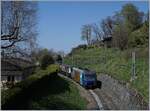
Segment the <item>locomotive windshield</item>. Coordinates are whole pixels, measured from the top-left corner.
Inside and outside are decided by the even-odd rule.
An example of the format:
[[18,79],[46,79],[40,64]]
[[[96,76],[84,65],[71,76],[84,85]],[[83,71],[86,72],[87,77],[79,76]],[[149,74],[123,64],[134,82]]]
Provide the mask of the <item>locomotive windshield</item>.
[[94,74],[90,75],[86,75],[84,76],[85,80],[95,81],[96,79],[96,75]]

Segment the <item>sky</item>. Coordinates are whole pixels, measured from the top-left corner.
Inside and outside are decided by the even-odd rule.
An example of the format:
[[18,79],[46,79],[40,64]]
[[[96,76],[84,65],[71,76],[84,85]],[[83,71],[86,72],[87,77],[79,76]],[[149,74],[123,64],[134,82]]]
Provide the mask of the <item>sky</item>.
[[136,1],[133,2],[129,1],[126,2],[120,1],[119,2],[115,1],[103,2],[105,1],[91,2],[65,2],[61,2],[43,1],[39,1],[38,6],[38,42],[39,46],[45,48],[52,49],[55,51],[64,51],[65,53],[69,53],[73,47],[75,47],[79,45],[80,44],[85,44],[86,42],[82,40],[81,39],[81,31],[82,25],[94,23],[97,23],[104,19],[108,16],[113,16],[116,11],[120,11],[122,6],[127,3],[133,3],[139,10],[147,13],[148,9],[148,2]]

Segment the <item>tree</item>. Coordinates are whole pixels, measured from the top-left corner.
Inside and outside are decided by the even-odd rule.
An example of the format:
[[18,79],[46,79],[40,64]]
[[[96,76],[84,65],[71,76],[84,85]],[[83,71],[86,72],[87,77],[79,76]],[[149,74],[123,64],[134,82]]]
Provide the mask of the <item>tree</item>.
[[121,49],[122,50],[126,48],[127,48],[128,38],[129,33],[128,32],[127,28],[125,24],[125,20],[123,14],[122,16],[121,12],[116,12],[115,15],[113,15],[112,19],[113,17],[113,23],[112,38],[112,43],[113,47],[116,47]]
[[125,23],[127,27],[129,32],[131,32],[135,30],[141,26],[142,24],[142,22],[144,14],[143,12],[139,12],[137,8],[137,7],[130,3],[126,4],[122,7],[121,13],[123,16],[125,20]]
[[81,34],[81,38],[82,40],[86,40],[88,45],[92,44],[91,43],[91,36],[92,26],[88,24],[89,25],[83,25]]
[[44,69],[49,65],[54,63],[54,59],[53,58],[50,54],[47,54],[43,56],[41,60],[41,68]]
[[137,7],[132,4],[127,4],[123,6],[121,12],[121,13],[124,18],[124,23],[126,27],[127,32],[125,33],[128,33],[128,46],[131,47],[137,47],[139,45],[143,45],[148,43],[148,28],[146,24],[147,19],[147,15],[144,19],[144,14],[143,12],[139,12],[137,8]]
[[113,26],[113,21],[111,17],[109,15],[107,18],[102,20],[101,25],[102,30],[104,34],[104,37],[103,38],[111,37],[112,36]]
[[128,38],[128,34],[126,28],[124,24],[119,24],[115,26],[112,37],[113,39],[113,46],[121,49],[122,50],[126,48],[127,48]]
[[58,54],[56,60],[58,63],[62,63],[62,59],[61,55]]
[[65,57],[65,52],[61,50],[62,51],[58,51],[57,54],[58,54],[62,57]]
[[[95,23],[95,24],[92,25],[93,32],[95,36],[95,40],[99,41],[103,40],[104,35],[104,31],[103,33],[101,26]],[[94,41],[94,40],[93,39],[93,41]]]
[[18,1],[2,1],[1,4],[1,47],[5,54],[6,53],[12,52],[13,54],[17,54],[16,53],[23,55],[25,51],[27,55],[28,54],[32,51],[30,50],[34,50],[34,46],[36,45],[36,36],[37,34],[35,29],[36,23],[36,16],[37,6],[36,2]]
[[129,42],[128,43],[130,47],[135,47],[139,46],[144,45],[148,46],[149,38],[149,27],[147,23],[148,22],[146,22],[142,25],[143,26],[138,29],[132,32],[129,37]]

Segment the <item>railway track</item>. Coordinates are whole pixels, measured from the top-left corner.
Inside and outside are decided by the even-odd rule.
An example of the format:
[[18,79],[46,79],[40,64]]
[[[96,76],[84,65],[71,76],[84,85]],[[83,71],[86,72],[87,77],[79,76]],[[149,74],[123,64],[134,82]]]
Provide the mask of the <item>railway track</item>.
[[[134,101],[133,104],[130,100],[126,102],[126,101],[118,99],[120,98],[113,93],[115,92],[108,92],[113,90],[110,90],[112,89],[106,90],[108,89],[104,84],[104,80],[103,82],[102,80],[103,84],[101,83],[97,85],[97,88],[93,89],[89,89],[87,90],[71,79],[65,76],[64,77],[69,79],[74,82],[77,86],[82,87],[81,89],[89,93],[89,95],[93,96],[90,98],[94,98],[93,99],[92,103],[90,100],[90,103],[95,107],[90,108],[93,110],[93,109],[96,110],[114,110],[129,109],[143,109],[139,107],[142,107],[140,106],[136,103]],[[101,79],[98,79],[98,82],[101,82]],[[82,94],[85,96],[87,96],[84,93]],[[131,96],[130,99],[132,100]],[[93,104],[94,102],[95,106]],[[145,105],[144,107],[146,107]],[[130,105],[132,106],[129,106]]]
[[102,103],[98,96],[94,91],[90,89],[89,91],[95,100],[98,106],[99,111],[100,110],[104,110]]
[[102,90],[98,88],[94,89],[93,91],[100,99],[104,110],[118,110],[118,107],[115,105],[111,96],[107,94]]
[[[76,84],[81,87],[85,90],[88,91],[93,98],[97,105],[96,105],[97,107],[94,108],[94,110],[104,110],[104,108],[103,105],[98,95],[95,92],[94,90],[91,89],[87,90],[71,79],[63,75],[63,74],[60,74],[60,73],[58,75],[66,79],[68,79],[70,81],[74,82]],[[90,100],[91,101],[91,100]],[[91,103],[90,103],[91,104]],[[94,104],[94,103],[93,103]],[[92,108],[93,109],[93,108]]]
[[116,105],[115,105],[111,96],[107,94],[100,88],[90,89],[86,89],[84,88],[77,83],[71,79],[62,74],[57,74],[60,76],[69,80],[70,81],[74,82],[75,84],[81,87],[82,87],[82,89],[86,90],[86,92],[87,90],[89,94],[90,92],[90,94],[96,103],[97,105],[95,106],[98,106],[93,109],[95,110],[117,110],[118,109]]

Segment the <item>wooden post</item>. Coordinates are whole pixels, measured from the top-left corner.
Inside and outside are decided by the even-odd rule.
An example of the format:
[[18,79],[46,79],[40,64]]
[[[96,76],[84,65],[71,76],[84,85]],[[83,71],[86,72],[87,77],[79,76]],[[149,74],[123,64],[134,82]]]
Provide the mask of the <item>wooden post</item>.
[[132,52],[132,68],[131,77],[131,81],[135,79],[136,74],[135,69],[135,52]]
[[72,67],[73,65],[73,55],[72,57]]

